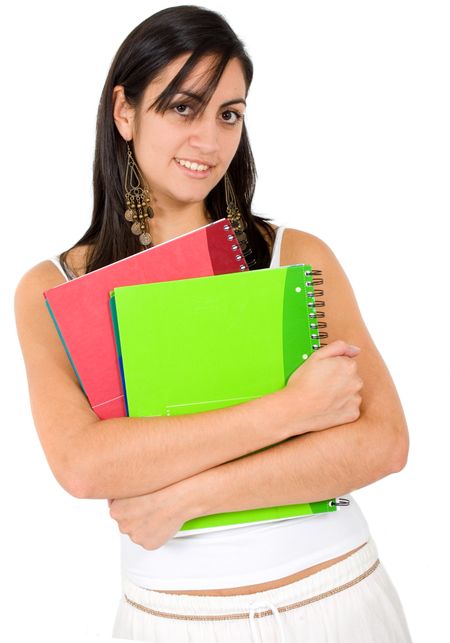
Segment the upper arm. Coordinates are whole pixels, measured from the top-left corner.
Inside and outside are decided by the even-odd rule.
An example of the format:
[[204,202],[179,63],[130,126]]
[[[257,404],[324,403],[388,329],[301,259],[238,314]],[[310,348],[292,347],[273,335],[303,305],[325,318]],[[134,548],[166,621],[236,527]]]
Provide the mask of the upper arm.
[[36,428],[48,462],[56,478],[65,489],[75,495],[73,469],[74,454],[70,450],[71,439],[97,420],[79,384],[47,308],[43,295],[44,291],[63,282],[63,278],[50,261],[44,261],[33,268],[22,277],[16,289],[14,302],[17,330],[26,369],[32,413]]
[[324,329],[328,334],[327,343],[340,339],[362,348],[356,359],[359,374],[363,381],[362,402],[360,407],[361,417],[365,417],[377,428],[388,427],[389,435],[394,437],[393,444],[398,451],[394,456],[402,466],[406,458],[408,447],[408,434],[406,421],[400,400],[390,373],[371,337],[363,319],[350,282],[335,255],[326,243],[317,237],[308,233],[289,229],[283,256],[283,263],[288,264],[300,263],[311,264],[312,268],[322,270],[324,284],[317,287],[324,290],[324,296],[317,299],[324,299],[325,320],[328,326]]

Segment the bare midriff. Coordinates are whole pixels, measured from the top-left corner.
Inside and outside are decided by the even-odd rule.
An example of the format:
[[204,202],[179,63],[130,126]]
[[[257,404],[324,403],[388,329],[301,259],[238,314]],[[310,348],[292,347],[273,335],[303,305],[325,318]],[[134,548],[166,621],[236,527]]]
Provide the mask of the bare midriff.
[[288,576],[268,582],[252,585],[243,586],[235,588],[214,589],[200,590],[154,590],[158,592],[173,594],[179,594],[221,596],[250,594],[277,588],[289,584],[318,572],[326,568],[343,560],[357,551],[366,543],[340,556],[308,568]]

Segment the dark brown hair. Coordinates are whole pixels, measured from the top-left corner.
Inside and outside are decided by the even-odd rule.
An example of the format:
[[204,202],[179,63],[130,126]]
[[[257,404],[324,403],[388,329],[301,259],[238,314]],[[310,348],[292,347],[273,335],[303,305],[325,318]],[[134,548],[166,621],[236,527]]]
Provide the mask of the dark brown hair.
[[[126,207],[123,187],[127,156],[126,144],[116,127],[113,117],[113,87],[122,85],[128,102],[135,107],[139,106],[147,86],[172,61],[181,55],[190,53],[190,57],[175,77],[157,98],[153,107],[159,112],[165,112],[173,96],[178,93],[183,82],[202,57],[213,54],[215,62],[203,87],[195,93],[200,95],[203,109],[209,101],[230,59],[237,58],[242,65],[247,93],[253,77],[253,66],[242,42],[220,14],[198,6],[183,5],[165,9],[147,18],[130,33],[119,48],[111,65],[101,96],[97,118],[95,154],[93,172],[93,211],[90,226],[78,241],[60,256],[64,262],[70,249],[84,245],[89,245],[86,261],[86,272],[90,272],[142,250],[138,238],[132,234],[124,216]],[[252,269],[268,267],[270,263],[270,248],[257,224],[267,231],[272,245],[275,232],[268,223],[271,219],[253,214],[251,208],[256,178],[256,168],[244,122],[238,149],[228,169],[228,173],[235,191],[240,212],[247,226],[246,232],[254,261]],[[226,207],[224,182],[223,177],[205,198],[206,208],[214,220],[226,217]]]

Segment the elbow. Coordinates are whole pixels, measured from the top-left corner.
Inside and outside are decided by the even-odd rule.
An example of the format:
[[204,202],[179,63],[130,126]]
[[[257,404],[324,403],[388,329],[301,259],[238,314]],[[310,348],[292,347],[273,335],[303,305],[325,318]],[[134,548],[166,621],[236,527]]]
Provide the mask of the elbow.
[[409,447],[409,440],[408,429],[406,423],[402,423],[400,426],[396,426],[394,431],[391,432],[390,451],[388,459],[389,463],[389,473],[397,473],[404,469],[408,461]]
[[66,477],[62,480],[60,479],[58,480],[61,486],[72,496],[76,498],[83,499],[89,499],[95,497],[92,492],[90,487],[84,478],[74,475],[76,476]]
[[86,476],[81,474],[82,473],[72,468],[66,467],[58,470],[53,469],[53,473],[57,481],[63,489],[73,497],[81,499],[86,499],[95,497],[92,493],[92,488]]
[[402,445],[396,454],[396,457],[392,460],[391,473],[397,473],[404,469],[407,463],[408,457],[408,452],[409,450],[408,445]]
[[92,479],[87,464],[80,456],[76,457],[73,453],[66,452],[63,456],[59,457],[56,462],[49,462],[51,468],[54,476],[62,488],[73,497],[81,499],[96,498],[94,491]]
[[398,473],[406,466],[408,457],[409,447],[409,443],[408,430],[406,424],[402,422],[395,425],[384,426],[383,432],[380,429],[380,422],[378,422],[375,432],[370,439],[370,443],[365,446],[367,457],[369,484],[394,473]]

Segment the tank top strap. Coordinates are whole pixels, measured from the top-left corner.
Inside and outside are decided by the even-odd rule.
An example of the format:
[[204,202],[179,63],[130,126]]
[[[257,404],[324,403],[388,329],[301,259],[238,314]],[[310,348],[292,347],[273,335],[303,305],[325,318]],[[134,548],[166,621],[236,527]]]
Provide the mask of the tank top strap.
[[52,257],[51,256],[50,260],[58,269],[65,278],[67,282],[68,281],[73,279],[77,277],[76,276],[64,262],[62,262],[59,255],[56,255]]
[[280,267],[280,262],[281,246],[283,235],[286,226],[279,226],[276,230],[276,234],[273,247],[270,268],[276,267]]

